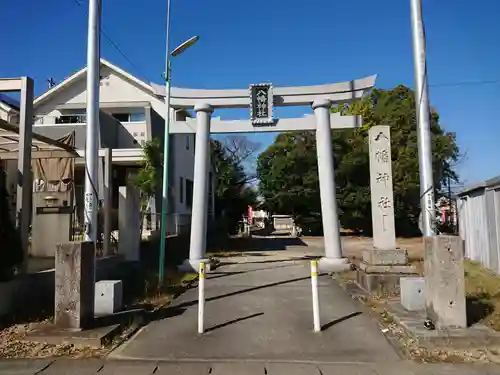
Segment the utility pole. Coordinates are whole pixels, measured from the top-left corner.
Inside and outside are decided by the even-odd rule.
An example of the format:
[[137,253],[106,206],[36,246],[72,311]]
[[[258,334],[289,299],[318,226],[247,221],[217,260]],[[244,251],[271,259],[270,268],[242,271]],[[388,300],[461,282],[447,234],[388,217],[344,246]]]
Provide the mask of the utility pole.
[[171,101],[170,103],[171,89],[171,77],[172,73],[171,64],[171,58],[178,56],[194,44],[199,40],[199,36],[194,36],[177,46],[174,50],[170,51],[170,36],[171,14],[171,0],[167,0],[166,40],[165,70],[165,87],[166,91],[165,100],[165,119],[163,162],[162,197],[161,213],[160,232],[160,238],[158,280],[160,287],[163,283],[164,279],[165,263],[166,241],[168,218],[169,177],[169,159],[170,123]]
[[435,216],[434,189],[430,124],[430,114],[428,92],[428,86],[426,60],[426,47],[425,32],[422,17],[422,7],[421,0],[410,0],[411,4],[411,20],[414,64],[415,84],[415,97],[417,121],[418,150],[419,160],[420,190],[420,197],[422,216],[422,231],[424,236],[430,236],[435,235]]
[[85,186],[84,207],[85,241],[97,242],[97,229],[98,209],[97,205],[98,171],[99,131],[99,112],[100,64],[100,29],[101,7],[101,0],[89,0],[88,30],[87,53],[87,97],[86,120],[87,124],[86,131],[85,162]]
[[169,171],[169,152],[170,130],[170,91],[171,86],[170,45],[171,8],[171,0],[167,0],[166,38],[165,73],[166,88],[165,103],[165,125],[164,140],[163,163],[162,197],[160,230],[159,269],[159,286],[163,285],[164,275],[164,269],[165,255],[168,213]]

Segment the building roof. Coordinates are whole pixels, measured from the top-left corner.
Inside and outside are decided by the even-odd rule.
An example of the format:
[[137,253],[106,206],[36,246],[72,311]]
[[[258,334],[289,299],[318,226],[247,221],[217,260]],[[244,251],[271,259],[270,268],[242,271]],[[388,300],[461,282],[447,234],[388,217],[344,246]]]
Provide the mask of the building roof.
[[[44,101],[51,96],[60,91],[86,74],[87,70],[87,67],[85,67],[70,76],[63,81],[51,88],[39,96],[34,100],[34,106],[35,108]],[[135,83],[153,95],[156,95],[154,88],[149,84],[143,81],[122,69],[106,60],[102,58],[100,58],[101,64],[107,67],[118,74]]]
[[[101,58],[100,60],[101,64],[107,67],[119,75],[133,82],[155,97],[162,96],[157,93],[158,87],[162,87],[155,83],[147,83],[122,69],[121,68],[105,59]],[[80,78],[86,75],[87,69],[88,68],[84,67],[56,85],[37,97],[34,101],[34,106],[35,108],[53,95],[67,87],[72,83],[76,81]],[[192,114],[187,110],[184,109],[180,112],[185,112],[189,118]]]
[[499,187],[500,187],[500,175],[478,183],[470,185],[467,187],[458,192],[457,195],[459,197],[467,195],[477,190],[494,188]]
[[0,104],[4,110],[13,110],[17,112],[19,112],[20,107],[20,103],[16,100],[7,95],[0,93]]

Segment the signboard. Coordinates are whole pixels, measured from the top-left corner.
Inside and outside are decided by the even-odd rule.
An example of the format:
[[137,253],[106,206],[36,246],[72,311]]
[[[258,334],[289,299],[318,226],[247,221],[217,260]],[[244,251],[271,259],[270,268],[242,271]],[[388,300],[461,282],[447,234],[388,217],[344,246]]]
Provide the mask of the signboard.
[[271,84],[253,84],[255,85],[250,85],[249,90],[251,102],[250,107],[250,113],[251,121],[254,126],[271,125],[275,123],[275,119],[273,117],[273,102],[274,98],[273,93],[273,89]]

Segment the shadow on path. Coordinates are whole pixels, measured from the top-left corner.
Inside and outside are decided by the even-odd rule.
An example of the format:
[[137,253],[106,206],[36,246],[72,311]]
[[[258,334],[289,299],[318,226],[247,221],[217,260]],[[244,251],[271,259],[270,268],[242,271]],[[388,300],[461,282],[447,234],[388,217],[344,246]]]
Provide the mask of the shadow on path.
[[[292,261],[308,260],[312,260],[321,258],[323,256],[319,255],[304,255],[306,256],[280,259],[276,259],[259,261],[247,261],[239,262],[221,261],[220,266],[238,264],[257,264],[276,263],[280,263]],[[247,255],[250,256],[255,256],[251,252]]]
[[205,332],[209,332],[218,329],[243,321],[264,315],[263,311],[258,313],[256,313],[243,317],[242,317],[228,321],[227,322],[216,325],[205,330]]
[[[307,276],[303,277],[286,280],[281,281],[262,285],[254,287],[248,288],[225,294],[213,297],[207,298],[205,302],[208,302],[225,298],[254,291],[276,286],[287,284],[291,283],[311,279]],[[189,301],[180,304],[174,307],[176,308],[184,308],[192,306],[198,304],[198,300],[193,301]]]
[[231,252],[236,251],[240,252],[257,251],[280,251],[287,250],[288,247],[307,247],[307,244],[299,238],[286,236],[276,236],[253,237],[249,238],[235,237],[224,240],[224,242],[217,245],[215,250],[222,252]]
[[352,313],[345,316],[341,318],[336,319],[330,322],[323,325],[322,324],[321,330],[324,331],[342,322],[352,318],[360,315],[363,314],[361,311],[357,311],[357,312]]
[[[258,269],[254,269],[241,271],[235,271],[225,272],[221,271],[217,272],[212,272],[208,274],[207,275],[207,280],[212,280],[224,277],[250,273],[254,272],[270,270],[275,270],[275,269],[291,267],[296,266],[295,264],[287,264],[287,265],[268,267]],[[247,264],[245,263],[239,263],[242,264]],[[258,262],[261,263],[265,263],[263,262]]]

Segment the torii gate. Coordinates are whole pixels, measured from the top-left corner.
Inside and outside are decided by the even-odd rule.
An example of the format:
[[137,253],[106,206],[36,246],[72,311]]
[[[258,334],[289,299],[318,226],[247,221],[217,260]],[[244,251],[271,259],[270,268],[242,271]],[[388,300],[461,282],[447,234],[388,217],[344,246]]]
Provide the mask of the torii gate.
[[[273,88],[270,84],[251,85],[249,89],[223,90],[205,90],[178,88],[172,88],[170,101],[173,108],[193,108],[196,113],[196,119],[189,118],[184,121],[174,121],[169,129],[171,134],[196,133],[193,202],[189,259],[184,261],[185,268],[198,270],[200,262],[206,262],[206,240],[208,193],[209,151],[210,133],[273,132],[316,130],[317,153],[325,253],[319,264],[322,271],[331,272],[342,271],[349,267],[347,259],[342,256],[340,232],[334,175],[331,129],[355,128],[361,126],[362,120],[360,116],[343,116],[339,113],[331,113],[330,109],[333,104],[348,103],[361,98],[375,86],[376,74],[365,78],[340,83],[312,86],[280,87]],[[277,119],[273,117],[273,106],[310,106],[315,114],[293,119]],[[250,120],[223,121],[219,118],[210,118],[215,108],[250,108]],[[165,92],[163,87],[154,85],[158,94],[164,96]]]

